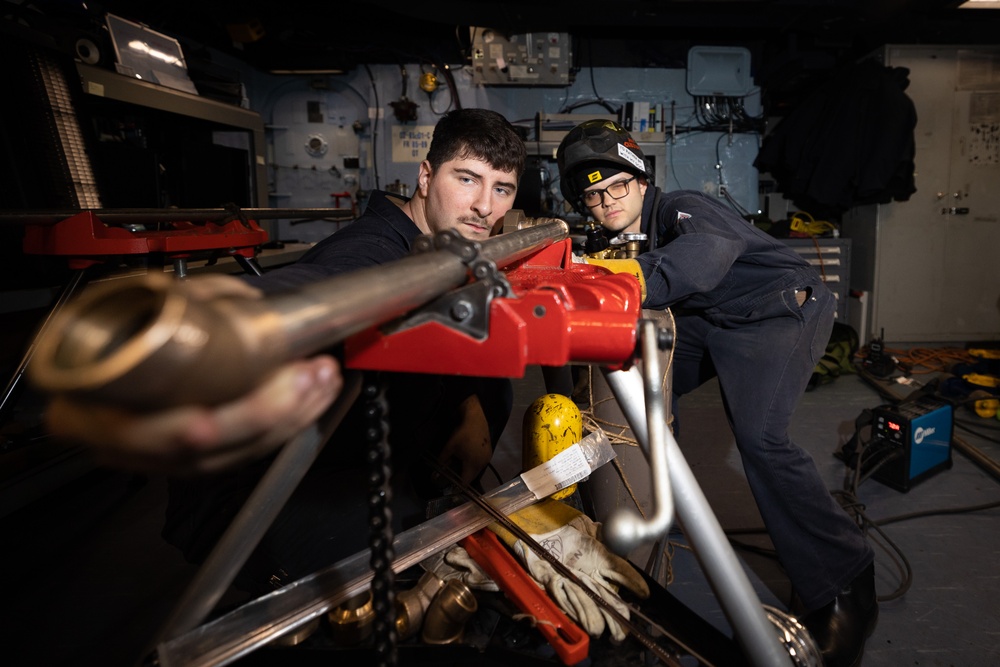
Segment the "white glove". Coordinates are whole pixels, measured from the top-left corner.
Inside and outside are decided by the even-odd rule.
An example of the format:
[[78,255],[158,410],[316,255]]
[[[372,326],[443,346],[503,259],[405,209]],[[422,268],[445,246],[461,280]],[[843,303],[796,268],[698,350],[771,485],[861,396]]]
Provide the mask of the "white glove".
[[[625,618],[629,618],[629,609],[618,595],[618,586],[625,586],[641,598],[649,597],[649,589],[641,575],[625,560],[609,551],[597,538],[598,525],[582,513],[560,528],[532,536],[563,564],[570,568],[589,589],[599,595]],[[621,642],[625,637],[625,632],[617,620],[576,585],[558,573],[550,563],[537,555],[519,539],[514,545],[514,550],[525,564],[529,572],[545,589],[564,612],[583,627],[591,636],[599,637],[607,627],[614,642]]]
[[435,573],[446,581],[457,578],[472,589],[496,592],[500,590],[498,586],[481,568],[462,546],[456,545],[447,551],[444,555],[443,562],[436,566]]

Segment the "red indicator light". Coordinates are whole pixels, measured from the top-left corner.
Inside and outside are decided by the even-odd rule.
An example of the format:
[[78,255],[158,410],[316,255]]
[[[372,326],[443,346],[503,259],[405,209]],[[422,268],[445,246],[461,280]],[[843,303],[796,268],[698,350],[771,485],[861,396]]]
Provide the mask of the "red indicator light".
[[888,420],[887,424],[890,430],[899,431],[901,427],[900,426],[900,425],[894,422]]

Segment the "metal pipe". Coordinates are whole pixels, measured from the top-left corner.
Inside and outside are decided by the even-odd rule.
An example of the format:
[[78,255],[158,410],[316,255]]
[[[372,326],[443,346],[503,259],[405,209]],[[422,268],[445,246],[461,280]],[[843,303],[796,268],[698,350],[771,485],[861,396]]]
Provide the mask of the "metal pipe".
[[[791,666],[790,656],[784,651],[760,601],[672,434],[666,429],[664,435],[677,517],[707,578],[745,653],[755,667]],[[605,376],[640,446],[648,450],[650,439],[647,429],[641,377],[635,365],[627,371],[607,371]]]
[[91,213],[104,223],[119,225],[188,221],[214,222],[235,219],[241,216],[253,220],[296,218],[320,219],[334,215],[341,218],[345,209],[333,208],[248,208],[169,209],[147,208],[127,208],[123,209],[39,210],[30,210],[0,213],[0,224],[53,225],[82,213]]
[[40,389],[55,393],[67,393],[135,409],[160,408],[183,404],[218,404],[241,396],[281,363],[321,351],[361,331],[402,315],[469,281],[469,260],[486,259],[502,268],[535,251],[569,236],[567,223],[555,221],[505,234],[474,244],[451,232],[422,238],[427,250],[383,265],[371,267],[303,286],[294,292],[258,299],[239,296],[196,301],[188,290],[164,274],[148,274],[134,281],[118,281],[95,286],[68,305],[38,342],[28,375]]
[[645,519],[624,508],[616,509],[604,522],[604,536],[609,546],[619,554],[625,555],[643,543],[658,538],[667,532],[673,519],[674,509],[666,451],[666,422],[662,386],[663,372],[660,362],[660,355],[656,322],[644,319],[640,323],[640,341],[642,352],[642,369],[646,419],[648,438],[643,448],[652,476],[652,490],[653,512]]

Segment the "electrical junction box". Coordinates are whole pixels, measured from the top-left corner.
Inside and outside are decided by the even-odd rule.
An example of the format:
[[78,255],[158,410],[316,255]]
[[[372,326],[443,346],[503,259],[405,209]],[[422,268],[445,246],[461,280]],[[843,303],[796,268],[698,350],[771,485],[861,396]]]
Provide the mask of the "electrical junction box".
[[950,404],[930,397],[925,397],[896,406],[886,405],[873,409],[872,442],[869,447],[885,447],[902,453],[874,471],[872,478],[899,491],[906,492],[915,484],[952,465],[951,442],[953,430],[952,408]]
[[572,55],[569,33],[547,32],[517,34],[507,36],[491,28],[471,27],[473,82],[478,85],[567,86],[574,82],[570,70]]
[[687,90],[693,96],[709,96],[746,97],[752,89],[751,70],[751,55],[748,49],[740,47],[696,46],[690,48],[688,54],[687,79]]

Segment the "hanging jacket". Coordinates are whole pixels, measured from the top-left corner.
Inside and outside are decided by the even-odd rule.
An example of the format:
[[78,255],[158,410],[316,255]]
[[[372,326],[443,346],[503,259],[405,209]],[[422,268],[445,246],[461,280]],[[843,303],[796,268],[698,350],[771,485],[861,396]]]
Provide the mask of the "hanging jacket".
[[886,67],[874,61],[863,61],[847,69],[809,96],[786,116],[765,139],[753,165],[760,171],[770,173],[787,199],[818,217],[837,216],[855,205],[907,200],[915,191],[914,172],[916,111],[913,102],[904,92],[909,84],[909,69]]

